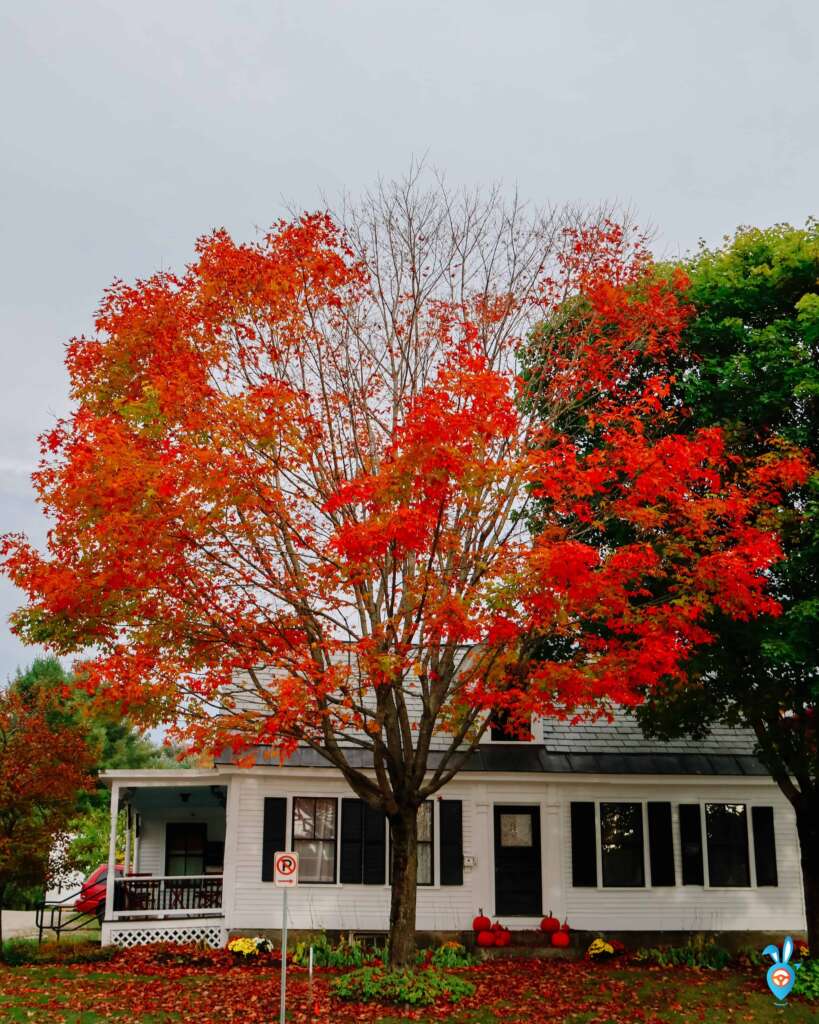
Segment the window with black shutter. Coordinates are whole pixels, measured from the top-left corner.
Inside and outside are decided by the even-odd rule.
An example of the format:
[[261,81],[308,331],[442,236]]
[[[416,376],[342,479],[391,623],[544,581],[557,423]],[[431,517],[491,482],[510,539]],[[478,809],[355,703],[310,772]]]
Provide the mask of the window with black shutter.
[[676,883],[674,857],[671,806],[670,802],[648,802],[647,807],[651,883],[653,887],[674,886]]
[[348,884],[360,884],[383,885],[386,880],[386,817],[383,812],[374,810],[364,801],[353,798],[343,798],[342,803],[340,861],[340,882]]
[[593,802],[572,802],[570,807],[571,823],[572,871],[572,884],[576,887],[597,887],[596,849],[595,806]]
[[700,808],[698,804],[680,804],[679,809],[679,821],[682,869],[682,885],[704,885],[702,834],[700,814]]
[[778,886],[778,879],[773,808],[766,806],[752,807],[752,829],[753,833],[756,876],[756,882],[758,886]]
[[286,850],[286,798],[281,797],[264,798],[262,853],[262,881],[272,882],[274,877],[274,853]]
[[642,803],[600,803],[602,866],[602,878],[604,887],[639,887],[645,885]]
[[463,846],[462,823],[462,802],[458,800],[446,800],[442,799],[439,803],[440,849],[440,880],[442,885],[463,885]]
[[750,864],[749,859],[747,809],[743,804],[709,804],[705,805],[709,876],[709,885],[721,887],[750,887]]

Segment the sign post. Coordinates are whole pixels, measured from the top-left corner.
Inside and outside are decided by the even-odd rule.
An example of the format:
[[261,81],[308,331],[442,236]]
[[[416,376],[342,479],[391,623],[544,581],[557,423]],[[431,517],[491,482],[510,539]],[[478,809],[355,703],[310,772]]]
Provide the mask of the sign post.
[[281,974],[280,997],[280,1024],[285,1024],[286,980],[287,934],[288,896],[288,889],[298,884],[298,853],[284,851],[274,853],[274,884],[283,889],[281,941]]

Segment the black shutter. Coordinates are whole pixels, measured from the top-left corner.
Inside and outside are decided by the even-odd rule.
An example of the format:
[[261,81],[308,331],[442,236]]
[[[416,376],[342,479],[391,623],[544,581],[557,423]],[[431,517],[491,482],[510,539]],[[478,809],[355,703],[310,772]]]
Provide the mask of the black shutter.
[[373,885],[384,885],[386,881],[386,815],[381,811],[375,810],[363,802],[363,841],[362,880],[364,884]]
[[696,804],[680,804],[679,809],[679,819],[682,865],[682,879],[683,885],[704,885],[702,837],[700,807]]
[[360,884],[362,880],[363,833],[363,819],[364,805],[363,801],[353,798],[342,798],[342,804],[340,862],[340,882],[350,884]]
[[752,826],[754,845],[756,876],[756,882],[758,886],[778,886],[778,878],[774,823],[774,812],[772,807],[764,806],[752,807]]
[[676,882],[675,875],[671,805],[669,802],[649,802],[647,806],[648,818],[650,864],[652,887],[675,886]]
[[442,885],[463,885],[463,848],[462,825],[462,802],[458,800],[446,800],[442,799],[439,804],[440,830],[440,873]]
[[386,854],[386,818],[385,813],[371,809],[363,800],[352,798],[342,798],[342,807],[340,862],[340,882],[346,884],[384,885],[386,880],[385,858]]
[[595,808],[594,802],[571,802],[572,885],[576,887],[597,887],[596,847]]
[[286,797],[269,797],[264,800],[262,851],[262,881],[273,881],[274,875],[274,853],[285,850],[286,826]]

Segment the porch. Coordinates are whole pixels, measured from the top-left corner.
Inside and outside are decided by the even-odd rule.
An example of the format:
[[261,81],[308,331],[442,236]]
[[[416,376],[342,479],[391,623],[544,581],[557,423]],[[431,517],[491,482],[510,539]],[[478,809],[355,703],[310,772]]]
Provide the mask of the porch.
[[224,864],[228,787],[225,778],[210,770],[152,771],[146,778],[135,778],[135,772],[128,773],[127,783],[109,772],[111,789],[111,822],[102,937],[103,944],[131,945],[154,941],[205,941],[212,945],[221,945],[225,901]]

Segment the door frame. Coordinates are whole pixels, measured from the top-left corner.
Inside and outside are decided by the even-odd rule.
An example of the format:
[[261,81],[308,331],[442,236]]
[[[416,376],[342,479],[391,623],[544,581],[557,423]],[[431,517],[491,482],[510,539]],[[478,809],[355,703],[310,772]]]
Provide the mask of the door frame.
[[[498,915],[496,887],[495,858],[495,809],[501,807],[516,807],[537,809],[539,821],[540,879],[541,904],[546,896],[545,858],[544,854],[546,848],[544,830],[546,819],[546,808],[544,801],[535,799],[521,799],[515,801],[505,798],[488,800],[490,812],[488,816],[489,822],[489,871],[490,899],[487,903],[493,907],[493,916],[497,919]],[[514,917],[516,921],[539,920],[543,915],[542,907],[538,914],[524,915],[503,915],[507,917]]]

